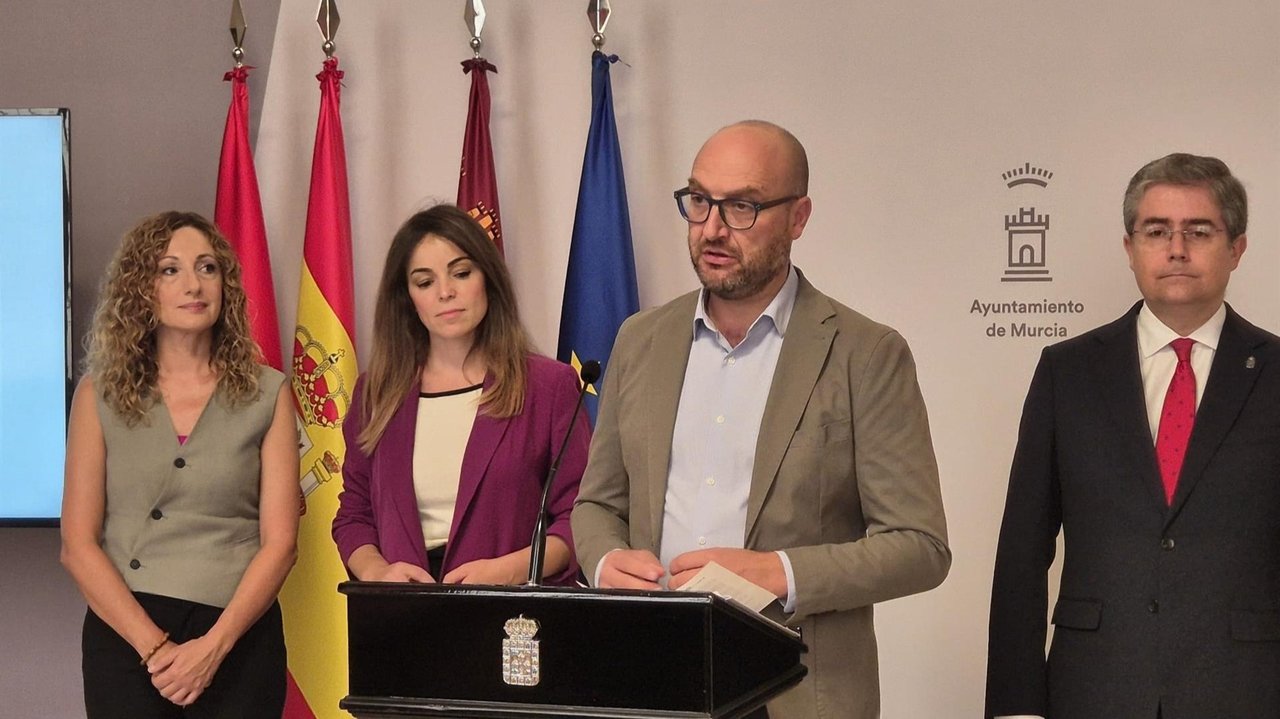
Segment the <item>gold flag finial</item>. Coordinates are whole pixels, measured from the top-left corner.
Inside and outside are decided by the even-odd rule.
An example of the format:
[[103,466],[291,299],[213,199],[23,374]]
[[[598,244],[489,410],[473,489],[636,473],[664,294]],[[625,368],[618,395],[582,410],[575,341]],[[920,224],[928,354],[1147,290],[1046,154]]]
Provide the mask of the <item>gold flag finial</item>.
[[486,17],[486,12],[482,0],[464,0],[464,19],[471,36],[469,44],[473,50],[475,57],[479,58],[482,44],[481,37]]
[[601,49],[605,43],[604,31],[609,19],[611,12],[609,0],[589,0],[587,14],[594,31],[592,42],[597,50]]
[[336,0],[320,0],[316,22],[325,41],[322,47],[327,57],[332,57],[336,48],[334,40],[340,23],[340,17],[336,5]]
[[244,58],[243,43],[247,28],[243,10],[240,0],[233,0],[230,21],[230,31],[234,45],[232,55],[237,67],[242,67]]

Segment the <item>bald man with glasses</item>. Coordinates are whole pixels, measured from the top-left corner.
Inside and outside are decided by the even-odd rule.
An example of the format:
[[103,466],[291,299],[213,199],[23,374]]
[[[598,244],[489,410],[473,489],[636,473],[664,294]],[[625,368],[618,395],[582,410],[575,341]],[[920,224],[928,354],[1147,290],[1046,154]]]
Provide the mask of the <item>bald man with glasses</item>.
[[572,522],[579,559],[596,586],[645,589],[680,588],[711,561],[759,585],[778,598],[764,614],[803,631],[809,673],[802,683],[768,704],[770,719],[874,719],[879,716],[878,668],[872,614],[873,604],[933,588],[945,579],[951,558],[927,416],[909,349],[901,336],[818,292],[790,262],[791,244],[801,236],[812,211],[805,150],[789,132],[768,122],[746,121],[724,128],[707,140],[695,159],[687,187],[675,192],[678,209],[687,222],[690,258],[703,289],[629,318],[618,334],[602,393],[601,410]]

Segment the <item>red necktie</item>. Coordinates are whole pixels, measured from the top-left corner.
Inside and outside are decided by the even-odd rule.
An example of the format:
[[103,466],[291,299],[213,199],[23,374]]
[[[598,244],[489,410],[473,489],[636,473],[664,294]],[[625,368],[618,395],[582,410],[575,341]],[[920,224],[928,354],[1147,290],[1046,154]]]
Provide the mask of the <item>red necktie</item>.
[[1178,338],[1170,343],[1177,356],[1177,364],[1164,401],[1156,442],[1156,452],[1167,503],[1171,503],[1177,484],[1194,422],[1196,406],[1196,380],[1190,361],[1191,349],[1195,341],[1188,338]]

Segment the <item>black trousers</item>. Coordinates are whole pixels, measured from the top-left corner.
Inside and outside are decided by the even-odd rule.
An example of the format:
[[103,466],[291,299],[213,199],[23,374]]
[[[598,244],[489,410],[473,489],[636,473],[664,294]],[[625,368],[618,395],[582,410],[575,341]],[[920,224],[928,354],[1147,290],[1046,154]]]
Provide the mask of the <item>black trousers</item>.
[[[286,659],[281,612],[278,603],[273,605],[240,639],[222,662],[210,685],[193,704],[185,708],[176,706],[160,695],[136,651],[91,610],[86,612],[82,637],[82,666],[87,719],[279,719],[283,711],[286,687]],[[135,593],[136,598],[153,621],[177,644],[204,635],[221,616],[221,608],[168,597]]]

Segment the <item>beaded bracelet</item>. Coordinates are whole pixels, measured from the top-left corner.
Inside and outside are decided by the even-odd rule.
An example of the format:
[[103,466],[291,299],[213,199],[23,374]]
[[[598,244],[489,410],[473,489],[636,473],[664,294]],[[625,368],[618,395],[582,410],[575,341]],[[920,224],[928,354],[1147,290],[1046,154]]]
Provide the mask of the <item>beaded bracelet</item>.
[[168,632],[165,632],[162,637],[142,658],[139,665],[146,666],[149,661],[162,646],[169,641],[170,636]]

